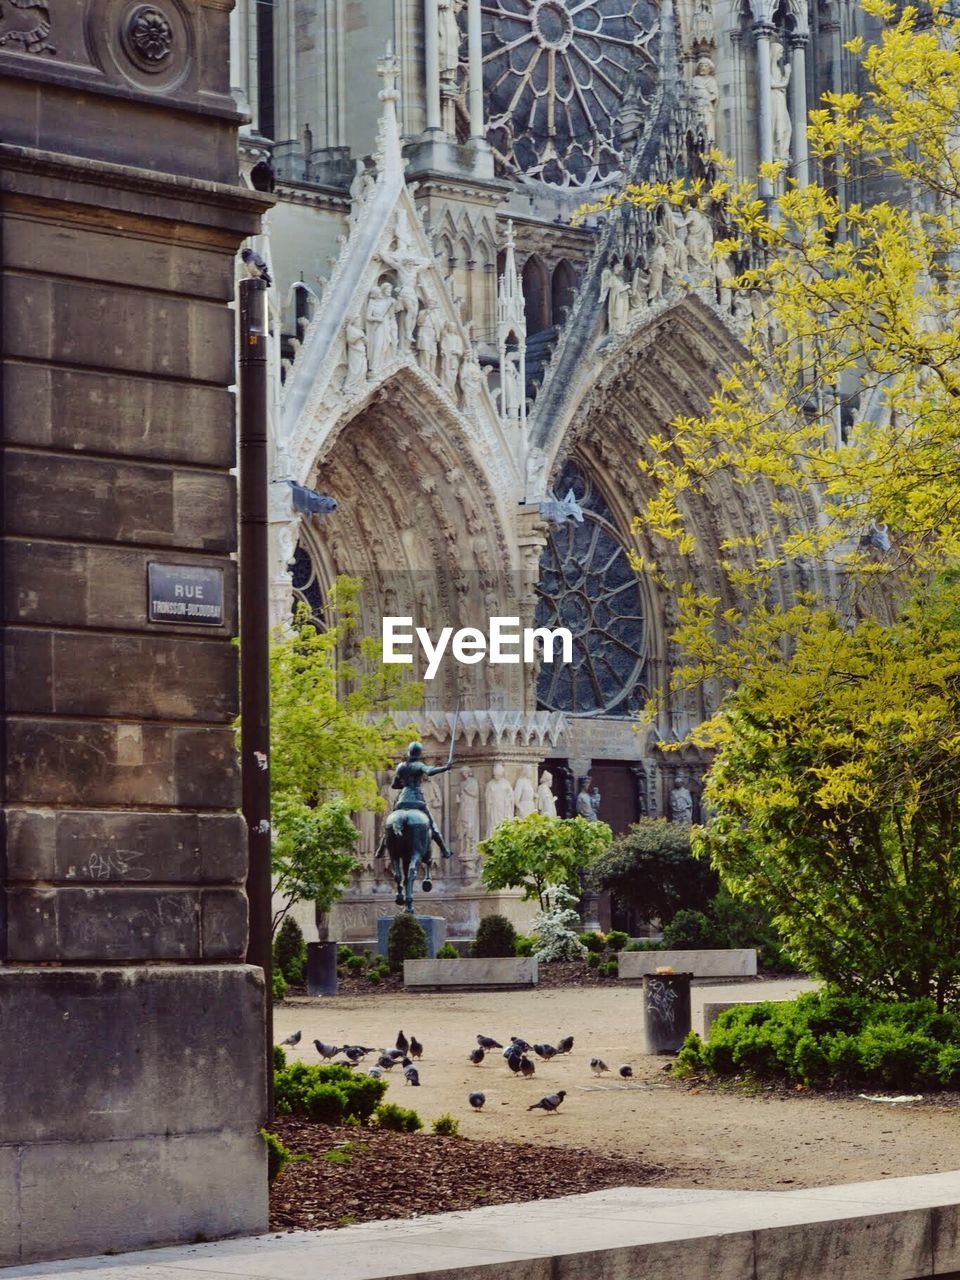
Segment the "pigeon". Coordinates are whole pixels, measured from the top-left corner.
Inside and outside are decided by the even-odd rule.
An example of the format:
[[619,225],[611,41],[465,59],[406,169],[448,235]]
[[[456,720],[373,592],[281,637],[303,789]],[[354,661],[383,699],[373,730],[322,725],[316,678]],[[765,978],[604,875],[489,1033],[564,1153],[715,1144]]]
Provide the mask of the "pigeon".
[[599,1076],[604,1072],[610,1071],[607,1065],[601,1058],[593,1057],[590,1061],[590,1066],[595,1076]]
[[423,1047],[417,1039],[411,1035],[409,1043],[409,1053],[411,1058],[419,1060],[422,1056],[423,1051]]
[[385,1054],[382,1054],[378,1057],[376,1065],[382,1069],[382,1070],[389,1071],[396,1065],[397,1059],[394,1058]]
[[533,1076],[535,1072],[535,1065],[529,1058],[524,1055],[520,1061],[520,1067],[524,1078],[529,1078]]
[[623,1079],[629,1079],[633,1077],[633,1073],[632,1066],[625,1064],[620,1066],[619,1071],[619,1076]]
[[365,1054],[361,1046],[345,1046],[342,1051],[347,1058],[354,1064],[358,1063]]
[[502,1049],[503,1045],[492,1038],[478,1033],[476,1038],[479,1046],[485,1050],[490,1050],[495,1048]]
[[382,1075],[382,1070],[377,1066],[373,1066],[367,1069],[367,1076],[376,1079],[380,1079]]
[[485,1055],[484,1049],[479,1047],[470,1052],[469,1057],[470,1061],[475,1065],[478,1066],[483,1062]]
[[262,279],[269,288],[273,282],[266,261],[256,252],[249,248],[244,248],[241,252],[241,258],[245,265],[248,273],[251,277]]
[[561,1054],[569,1053],[572,1049],[574,1044],[574,1037],[571,1035],[562,1038],[558,1043],[557,1048],[557,1052]]
[[469,1095],[469,1102],[475,1111],[479,1112],[483,1108],[485,1101],[485,1094],[482,1092],[474,1092]]
[[298,1045],[302,1037],[302,1031],[298,1030],[280,1042],[284,1046],[293,1046]]
[[406,1055],[406,1051],[398,1048],[380,1050],[382,1053],[395,1061],[403,1059]]
[[314,1042],[316,1048],[321,1057],[325,1059],[331,1059],[337,1055],[340,1051],[339,1046],[327,1044],[316,1038]]
[[396,1041],[396,1047],[404,1055],[406,1055],[409,1047],[409,1043],[401,1028],[398,1034]]
[[527,1041],[521,1037],[513,1036],[515,1037],[511,1037],[511,1044],[515,1046],[522,1053],[531,1051],[532,1046]]
[[538,1109],[542,1109],[547,1112],[553,1112],[557,1110],[563,1101],[566,1095],[565,1090],[559,1090],[557,1093],[544,1097],[537,1103],[529,1105],[527,1110]]
[[506,1059],[507,1064],[512,1073],[520,1073],[522,1057],[519,1053],[508,1056]]
[[541,1059],[548,1060],[558,1054],[558,1049],[549,1044],[537,1044],[532,1047],[534,1051]]
[[420,1085],[418,1069],[411,1064],[404,1067],[405,1083],[417,1087]]

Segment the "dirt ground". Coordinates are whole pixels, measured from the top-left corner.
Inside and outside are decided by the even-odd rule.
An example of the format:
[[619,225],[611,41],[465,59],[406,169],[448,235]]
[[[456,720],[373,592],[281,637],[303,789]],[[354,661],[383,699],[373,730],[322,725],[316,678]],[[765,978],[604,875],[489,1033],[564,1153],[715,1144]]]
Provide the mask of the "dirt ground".
[[[622,986],[523,991],[380,995],[292,1000],[274,1008],[274,1042],[299,1029],[304,1039],[289,1055],[309,1063],[320,1062],[312,1040],[392,1047],[400,1029],[424,1043],[419,1090],[406,1085],[397,1067],[390,1075],[386,1100],[414,1107],[426,1124],[446,1112],[458,1117],[462,1136],[590,1148],[647,1160],[672,1171],[664,1185],[773,1190],[960,1169],[960,1117],[955,1100],[892,1104],[800,1093],[788,1095],[694,1089],[666,1078],[663,1059],[643,1054],[641,990]],[[477,1068],[467,1060],[479,1032],[506,1043],[514,1033],[532,1042],[554,1043],[565,1034],[575,1035],[574,1051],[546,1062],[536,1061],[536,1075],[528,1080],[513,1075],[496,1049]],[[795,994],[811,985],[800,980],[694,987],[693,1026],[700,1027],[703,1001],[758,998]],[[557,1114],[526,1110],[529,1104],[559,1089],[568,1091],[564,1105]],[[486,1093],[486,1106],[480,1114],[472,1112],[466,1097],[474,1089]],[[595,1079],[588,1064],[597,1055],[611,1067],[611,1075]],[[635,1080],[625,1085],[615,1075],[622,1062],[632,1064]]]

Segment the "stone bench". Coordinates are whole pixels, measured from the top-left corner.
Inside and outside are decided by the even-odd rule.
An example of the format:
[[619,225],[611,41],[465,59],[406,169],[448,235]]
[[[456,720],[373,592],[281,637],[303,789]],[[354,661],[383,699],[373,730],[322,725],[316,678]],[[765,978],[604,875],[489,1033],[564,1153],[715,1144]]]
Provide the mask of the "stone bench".
[[502,958],[420,959],[404,961],[404,987],[411,989],[443,989],[447,990],[482,989],[513,989],[535,986],[538,980],[538,967],[536,959],[529,957]]
[[704,978],[736,978],[757,976],[756,949],[704,949],[700,950],[677,950],[620,952],[618,958],[618,975],[620,979],[640,981],[644,975],[654,975],[658,968],[667,967],[678,973],[691,973],[695,979]]

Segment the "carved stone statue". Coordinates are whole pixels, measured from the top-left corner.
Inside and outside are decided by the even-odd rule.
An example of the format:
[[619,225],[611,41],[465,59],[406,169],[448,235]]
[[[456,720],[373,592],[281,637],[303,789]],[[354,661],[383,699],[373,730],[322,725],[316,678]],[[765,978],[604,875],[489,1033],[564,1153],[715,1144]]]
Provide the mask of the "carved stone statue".
[[439,63],[441,78],[455,82],[459,68],[461,35],[457,18],[458,7],[457,0],[439,0],[438,8],[439,40]]
[[378,373],[397,352],[398,334],[395,304],[392,287],[387,281],[373,288],[368,298],[365,316],[366,322],[366,334],[369,370],[373,374]]
[[506,776],[504,765],[498,761],[493,766],[492,777],[486,784],[484,795],[486,816],[485,831],[486,838],[490,837],[500,823],[514,817],[514,790]]
[[355,849],[356,854],[362,858],[368,858],[373,855],[377,841],[375,816],[372,811],[364,810],[353,815],[353,820],[359,834]]
[[345,389],[357,385],[365,380],[368,368],[366,335],[357,316],[351,316],[346,322],[344,330],[347,368],[344,384]]
[[546,770],[541,773],[536,796],[536,804],[537,812],[550,817],[557,817],[556,799],[552,789],[553,774]]
[[355,175],[350,185],[349,192],[353,208],[353,214],[355,218],[375,185],[375,178],[367,169],[362,159],[356,159],[355,164]]
[[432,300],[428,300],[419,311],[416,338],[416,349],[418,362],[422,370],[436,378],[437,374],[439,332],[438,311],[437,305]]
[[520,371],[520,355],[518,351],[507,352],[501,371],[501,411],[504,418],[515,420],[520,418],[524,392]]
[[628,327],[630,313],[630,285],[624,277],[623,265],[619,262],[612,267],[605,267],[601,279],[600,302],[606,301],[608,329],[611,334],[620,334]]
[[700,114],[704,127],[704,136],[708,146],[713,146],[716,142],[717,107],[719,99],[719,88],[712,59],[708,57],[702,57],[697,61],[695,73],[691,80],[691,91],[694,105]]
[[536,802],[533,784],[525,769],[522,769],[517,778],[514,788],[514,801],[516,817],[525,818],[536,811]]
[[687,211],[685,219],[687,234],[686,246],[688,261],[705,272],[711,271],[711,254],[714,236],[710,221],[700,209],[693,207]]
[[476,413],[480,389],[483,383],[483,373],[477,360],[468,356],[461,364],[460,373],[460,381],[466,408],[471,413]]
[[787,103],[787,90],[790,80],[792,68],[789,62],[782,64],[783,46],[777,40],[770,43],[770,104],[773,140],[773,159],[789,163],[792,132],[792,126]]
[[440,340],[441,378],[444,384],[451,393],[455,395],[461,360],[464,353],[463,341],[454,322],[446,321]]
[[672,789],[669,796],[669,815],[671,820],[686,826],[692,825],[693,819],[693,801],[692,796],[685,783],[685,779],[683,773],[677,773],[674,778]]
[[470,766],[463,766],[460,770],[460,780],[456,793],[456,848],[463,866],[472,861],[475,857],[480,828],[480,790],[479,783]]
[[597,807],[594,802],[590,788],[591,778],[589,774],[581,779],[580,789],[576,799],[576,815],[590,821],[597,821]]
[[542,496],[546,491],[546,455],[544,451],[533,445],[528,451],[525,464],[525,482],[527,498],[536,498]]

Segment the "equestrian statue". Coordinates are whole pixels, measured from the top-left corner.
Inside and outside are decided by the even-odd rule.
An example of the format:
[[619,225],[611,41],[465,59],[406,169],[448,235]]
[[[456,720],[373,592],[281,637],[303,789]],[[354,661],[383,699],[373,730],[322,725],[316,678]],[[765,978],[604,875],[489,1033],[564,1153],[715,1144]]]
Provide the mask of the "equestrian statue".
[[452,856],[433,820],[422,792],[422,779],[447,772],[453,767],[453,741],[456,731],[454,727],[448,760],[445,765],[429,767],[422,759],[423,749],[421,742],[413,742],[409,745],[405,760],[398,766],[391,789],[401,792],[386,820],[382,837],[375,854],[376,858],[388,853],[397,889],[396,904],[405,907],[406,913],[413,913],[413,895],[419,868],[424,867],[422,887],[425,892],[430,892],[431,842],[436,843],[445,859]]

